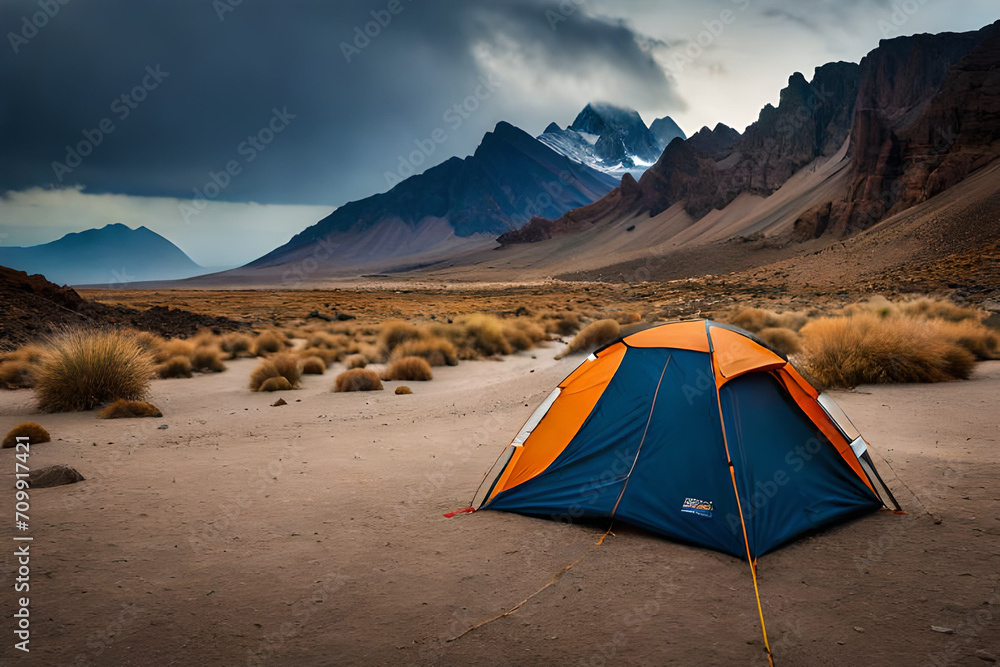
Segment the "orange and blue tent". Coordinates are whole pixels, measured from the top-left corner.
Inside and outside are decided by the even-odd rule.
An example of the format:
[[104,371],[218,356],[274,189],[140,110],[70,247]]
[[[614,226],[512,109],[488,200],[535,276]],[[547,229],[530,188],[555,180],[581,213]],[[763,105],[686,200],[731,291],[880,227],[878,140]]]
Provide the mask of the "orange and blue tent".
[[548,396],[505,449],[483,489],[479,509],[506,511],[561,520],[616,519],[666,537],[752,560],[804,534],[897,503],[875,468],[864,439],[832,398],[815,390],[781,354],[747,331],[722,323],[700,320],[665,324],[627,335],[591,355]]

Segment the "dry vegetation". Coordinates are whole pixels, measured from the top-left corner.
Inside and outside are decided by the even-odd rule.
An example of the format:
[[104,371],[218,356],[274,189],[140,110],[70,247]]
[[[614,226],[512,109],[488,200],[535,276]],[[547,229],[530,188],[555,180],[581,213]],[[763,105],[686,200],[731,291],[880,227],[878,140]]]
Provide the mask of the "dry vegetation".
[[52,338],[35,371],[34,386],[40,409],[50,412],[90,410],[98,405],[120,399],[141,400],[148,390],[153,370],[152,360],[129,332],[117,330],[96,330],[80,329]]
[[136,401],[120,399],[106,407],[98,413],[98,417],[102,419],[137,418],[157,418],[162,417],[161,411],[150,403],[143,401]]
[[976,360],[996,359],[1000,339],[997,332],[984,324],[987,313],[942,300],[922,298],[892,302],[880,296],[827,313],[790,311],[774,312],[758,308],[738,308],[718,318],[754,332],[773,348],[785,354],[808,375],[821,385],[828,387],[849,387],[869,383],[934,382],[969,378]]
[[376,390],[383,390],[383,386],[377,373],[371,370],[365,369],[352,369],[344,372],[337,376],[333,390],[335,392],[371,391]]
[[432,380],[433,376],[432,370],[430,365],[423,357],[407,356],[392,361],[382,373],[382,380],[425,381]]
[[620,334],[620,324],[614,319],[602,319],[588,325],[573,338],[566,350],[558,357],[563,357],[569,354],[596,348],[611,342],[618,338]]
[[38,424],[34,422],[24,422],[19,424],[9,431],[4,438],[2,444],[2,448],[14,448],[18,442],[17,438],[28,438],[28,444],[33,445],[51,441],[49,433],[42,427]]
[[[272,391],[295,388],[299,385],[302,374],[299,357],[291,353],[280,353],[263,359],[250,375],[250,387],[251,391]],[[268,384],[270,379],[282,377],[286,382],[275,381]]]

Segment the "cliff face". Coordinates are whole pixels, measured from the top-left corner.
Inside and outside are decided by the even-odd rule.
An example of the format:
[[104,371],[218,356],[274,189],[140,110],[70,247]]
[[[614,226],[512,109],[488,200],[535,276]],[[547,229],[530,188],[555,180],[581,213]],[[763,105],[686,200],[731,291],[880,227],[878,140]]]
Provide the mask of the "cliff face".
[[813,227],[813,221],[803,221],[799,226],[815,236],[828,229],[841,235],[867,228],[882,218],[921,202],[962,180],[968,173],[995,158],[998,127],[1000,72],[1000,23],[974,33],[921,35],[884,41],[861,61],[861,79],[851,134],[850,152],[852,163],[850,186],[842,202],[833,202],[831,215],[825,226]]
[[680,202],[695,219],[722,208],[743,192],[766,196],[777,190],[795,173],[818,158],[833,156],[849,138],[847,186],[842,194],[813,208],[795,221],[793,237],[800,240],[828,233],[846,235],[869,227],[885,217],[919,203],[952,186],[1000,154],[1000,26],[999,22],[976,32],[912,36],[883,41],[857,65],[839,62],[821,66],[810,82],[796,72],[781,92],[778,106],[767,105],[742,136],[728,127],[705,128],[685,141],[674,139],[636,184],[631,178],[599,201],[554,220],[533,219],[523,234],[519,229],[500,237],[500,243],[527,242],[582,229],[598,220],[647,213],[653,216]]
[[858,64],[832,63],[817,69],[810,83],[799,72],[790,77],[788,86],[781,91],[778,107],[767,105],[743,135],[721,123],[711,130],[704,128],[687,140],[675,139],[668,145],[655,164],[644,173],[637,183],[630,177],[604,198],[585,207],[569,212],[557,220],[534,219],[522,234],[520,229],[502,235],[498,240],[503,244],[534,241],[584,228],[587,223],[611,215],[623,216],[643,212],[655,215],[682,201],[690,214],[697,219],[715,208],[723,208],[743,192],[767,195],[775,191],[794,173],[820,156],[834,154],[846,140],[857,94]]

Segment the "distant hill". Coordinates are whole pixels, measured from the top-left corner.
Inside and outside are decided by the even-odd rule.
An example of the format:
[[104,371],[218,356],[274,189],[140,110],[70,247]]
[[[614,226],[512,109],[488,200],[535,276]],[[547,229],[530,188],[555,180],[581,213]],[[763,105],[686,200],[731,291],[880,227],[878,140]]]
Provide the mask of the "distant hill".
[[123,286],[128,283],[140,281],[181,279],[204,273],[204,269],[168,240],[143,226],[133,230],[124,224],[109,224],[102,228],[67,234],[54,242],[28,247],[0,247],[0,265],[34,274],[38,273],[59,284],[83,285],[87,284]]

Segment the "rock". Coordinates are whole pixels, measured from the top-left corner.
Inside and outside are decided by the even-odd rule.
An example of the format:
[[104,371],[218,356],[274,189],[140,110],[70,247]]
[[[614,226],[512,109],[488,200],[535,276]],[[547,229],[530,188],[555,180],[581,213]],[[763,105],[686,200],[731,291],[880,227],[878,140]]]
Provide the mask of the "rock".
[[931,630],[935,632],[947,634],[954,634],[954,629],[941,626],[931,625]]
[[45,488],[71,484],[79,482],[85,479],[78,471],[67,465],[58,464],[40,468],[29,471],[29,483],[31,488]]
[[277,401],[272,404],[272,407],[277,407],[287,405],[287,403],[283,398],[279,398]]
[[164,424],[165,425],[161,425],[158,427],[158,430],[166,430],[168,429],[168,425]]

